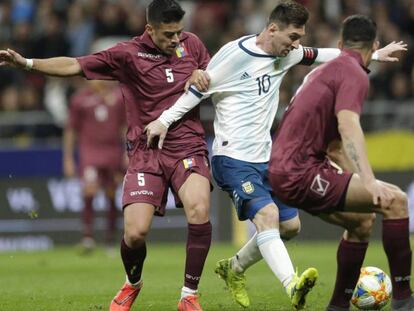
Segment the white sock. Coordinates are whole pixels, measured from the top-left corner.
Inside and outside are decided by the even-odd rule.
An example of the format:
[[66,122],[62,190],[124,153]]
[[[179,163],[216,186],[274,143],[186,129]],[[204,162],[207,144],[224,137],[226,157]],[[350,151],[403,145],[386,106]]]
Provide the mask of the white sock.
[[187,296],[197,295],[195,294],[197,294],[197,290],[194,290],[187,287],[183,286],[181,292],[181,299]]
[[256,241],[257,231],[252,238],[237,252],[236,256],[232,257],[232,267],[234,271],[238,273],[242,273],[250,267],[259,261],[263,258]]
[[283,242],[280,237],[280,232],[276,229],[269,229],[271,230],[266,230],[257,234],[257,244],[264,259],[273,272],[283,285],[286,288],[294,275],[294,269],[288,253],[286,248]]
[[128,284],[129,283],[132,287],[136,288],[140,287],[142,283],[142,279],[141,278],[138,282],[134,283],[131,283],[128,278],[128,276],[126,276],[126,280]]

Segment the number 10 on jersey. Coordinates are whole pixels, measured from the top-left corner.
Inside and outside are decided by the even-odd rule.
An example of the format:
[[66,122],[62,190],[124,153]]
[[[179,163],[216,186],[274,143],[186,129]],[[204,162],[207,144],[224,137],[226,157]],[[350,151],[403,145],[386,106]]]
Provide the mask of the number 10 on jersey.
[[257,78],[256,79],[256,80],[258,84],[258,94],[259,96],[263,94],[261,93],[266,93],[269,91],[271,83],[269,75],[266,74],[262,76]]

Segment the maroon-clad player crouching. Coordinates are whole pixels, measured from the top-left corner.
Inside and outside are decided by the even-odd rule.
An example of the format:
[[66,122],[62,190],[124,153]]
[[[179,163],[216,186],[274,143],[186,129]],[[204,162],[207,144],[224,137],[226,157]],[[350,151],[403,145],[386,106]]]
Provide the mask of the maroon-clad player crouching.
[[146,247],[145,238],[150,229],[154,214],[164,215],[168,189],[170,186],[176,197],[183,204],[188,223],[188,233],[184,282],[178,307],[179,310],[201,310],[198,300],[197,289],[211,241],[211,225],[209,219],[210,191],[210,176],[204,132],[199,117],[198,109],[193,110],[169,131],[162,150],[147,148],[144,128],[177,100],[183,92],[187,80],[191,77],[191,83],[195,83],[197,88],[205,91],[209,81],[200,69],[205,69],[209,60],[209,55],[204,45],[193,33],[183,32],[183,17],[185,13],[175,0],[154,0],[148,5],[146,30],[142,35],[103,51],[79,58],[60,57],[45,59],[26,59],[13,50],[0,50],[0,65],[9,65],[55,76],[69,76],[82,75],[89,79],[108,80],[118,80],[123,95],[127,116],[127,141],[129,164],[124,180],[123,199],[124,227],[124,237],[121,244],[121,255],[127,276],[127,281],[114,298],[110,306],[111,311],[128,311],[143,285],[141,276],[146,255]]
[[[392,311],[414,311],[414,302],[410,285],[410,281],[412,254],[409,241],[407,196],[396,186],[376,180],[366,154],[364,138],[359,119],[364,101],[369,89],[368,68],[372,54],[378,46],[376,40],[376,24],[370,19],[361,15],[355,15],[347,18],[343,23],[339,47],[343,50],[339,57],[313,70],[306,78],[293,99],[284,116],[274,140],[269,168],[269,175],[275,195],[283,201],[318,216],[325,221],[344,227],[345,231],[337,252],[337,272],[335,288],[327,310],[332,311],[350,310],[350,299],[358,279],[365,255],[373,222],[377,213],[383,215],[382,228],[382,236],[383,246],[388,259],[393,288]],[[352,172],[342,170],[331,164],[327,156],[328,148],[338,140],[342,141],[342,149],[352,165]]]

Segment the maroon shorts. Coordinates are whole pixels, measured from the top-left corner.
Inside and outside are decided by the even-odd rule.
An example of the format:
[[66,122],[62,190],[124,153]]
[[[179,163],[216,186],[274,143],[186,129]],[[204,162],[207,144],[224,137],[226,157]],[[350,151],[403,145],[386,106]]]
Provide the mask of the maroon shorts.
[[150,161],[156,159],[157,163],[150,165],[141,161],[130,160],[130,165],[124,178],[122,204],[123,207],[133,203],[148,203],[156,206],[155,215],[162,216],[165,214],[165,208],[167,200],[168,190],[170,187],[176,200],[177,206],[181,205],[178,195],[179,190],[191,173],[196,173],[205,177],[211,182],[210,167],[207,154],[194,154],[184,158],[176,159],[178,157],[168,156],[160,152],[149,151],[154,156]]
[[311,167],[302,174],[290,174],[286,172],[281,173],[273,172],[269,172],[269,178],[274,192],[277,197],[286,203],[315,215],[321,213],[329,213],[343,210],[345,202],[345,198],[347,190],[352,174],[348,172],[343,171],[326,160],[319,165]]

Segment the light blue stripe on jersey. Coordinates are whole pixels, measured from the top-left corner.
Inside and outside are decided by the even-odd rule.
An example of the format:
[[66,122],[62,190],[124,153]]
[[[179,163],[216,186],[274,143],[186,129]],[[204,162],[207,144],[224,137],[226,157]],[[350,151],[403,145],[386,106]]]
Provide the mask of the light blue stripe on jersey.
[[192,84],[189,89],[189,91],[199,98],[202,98],[203,96],[203,94],[198,91]]
[[272,240],[276,239],[280,239],[280,234],[279,230],[275,229],[271,229],[259,233],[257,234],[257,238],[256,240],[257,246],[263,245],[265,243]]

